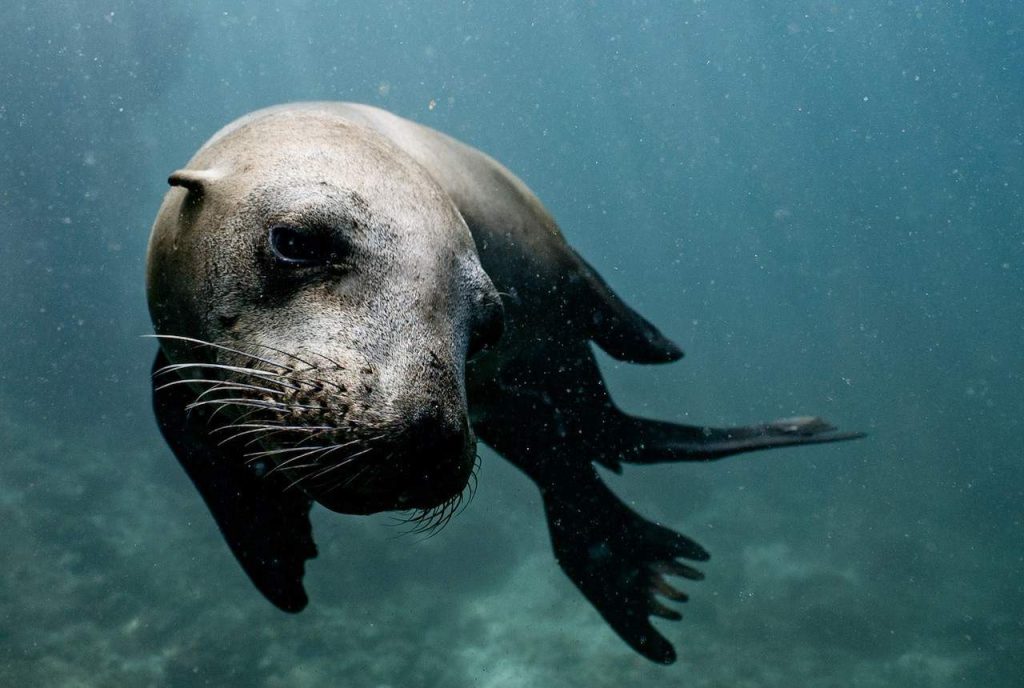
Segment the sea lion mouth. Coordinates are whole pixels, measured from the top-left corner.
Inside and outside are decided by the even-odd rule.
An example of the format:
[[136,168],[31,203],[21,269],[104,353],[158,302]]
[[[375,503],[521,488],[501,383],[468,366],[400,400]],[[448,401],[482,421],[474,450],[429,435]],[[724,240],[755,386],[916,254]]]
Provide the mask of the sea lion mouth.
[[348,514],[369,514],[387,511],[410,511],[409,521],[424,522],[435,519],[447,522],[475,493],[476,475],[479,464],[477,454],[473,453],[468,461],[459,461],[457,466],[439,466],[428,475],[419,475],[407,469],[405,465],[389,462],[381,470],[355,471],[348,478],[325,480],[316,477],[298,484],[315,501],[331,511]]
[[252,456],[271,457],[264,465],[267,472],[279,472],[288,478],[289,484],[301,490],[327,509],[345,514],[368,514],[386,511],[410,511],[427,512],[458,508],[468,488],[471,493],[477,466],[474,438],[462,440],[462,447],[446,446],[433,447],[412,443],[406,435],[393,438],[377,435],[365,441],[353,439],[315,449],[300,441],[286,447],[275,442],[273,447],[254,452]]
[[350,514],[368,514],[383,511],[410,511],[415,530],[442,526],[459,510],[473,490],[476,467],[476,439],[463,413],[461,424],[445,423],[437,410],[403,416],[374,406],[371,385],[358,377],[374,373],[364,366],[350,373],[347,366],[319,354],[293,354],[266,347],[229,346],[188,337],[157,334],[158,338],[180,350],[176,360],[191,358],[193,362],[173,363],[155,372],[155,376],[172,378],[160,386],[191,385],[197,390],[195,400],[186,407],[187,412],[208,415],[210,436],[227,449],[230,444],[258,476],[283,475],[287,489],[301,490],[329,510]]

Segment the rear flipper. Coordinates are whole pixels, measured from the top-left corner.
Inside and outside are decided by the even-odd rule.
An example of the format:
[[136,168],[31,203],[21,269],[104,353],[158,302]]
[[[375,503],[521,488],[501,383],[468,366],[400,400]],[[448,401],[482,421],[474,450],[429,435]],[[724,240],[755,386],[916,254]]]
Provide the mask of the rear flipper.
[[701,581],[703,573],[676,560],[680,557],[705,562],[709,554],[694,541],[667,528],[645,520],[620,501],[603,482],[591,466],[585,465],[545,480],[541,486],[554,551],[561,568],[621,638],[636,651],[652,661],[668,664],[677,658],[673,646],[650,624],[650,615],[676,621],[682,618],[678,612],[663,605],[656,595],[678,602],[686,602],[687,596],[666,583],[665,574]]
[[764,449],[836,442],[862,438],[866,434],[861,432],[838,432],[835,427],[817,417],[792,417],[756,425],[727,428],[717,428],[685,425],[651,420],[622,415],[617,421],[615,431],[616,453],[604,451],[598,461],[614,470],[618,470],[618,461],[641,464],[682,461],[708,461],[739,453]]

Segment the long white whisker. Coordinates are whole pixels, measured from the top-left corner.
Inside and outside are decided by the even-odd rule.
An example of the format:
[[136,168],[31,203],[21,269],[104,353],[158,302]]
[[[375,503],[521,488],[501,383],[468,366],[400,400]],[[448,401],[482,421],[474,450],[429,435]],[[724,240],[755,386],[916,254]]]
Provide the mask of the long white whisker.
[[321,449],[331,449],[331,444],[327,444],[319,446],[287,446],[282,448],[270,449],[261,449],[258,451],[249,451],[244,455],[246,458],[265,457],[270,457],[283,454],[291,454],[295,451],[305,451]]
[[296,441],[300,445],[305,442],[311,441],[328,432],[336,430],[336,428],[329,426],[313,426],[309,427],[301,426],[279,426],[267,426],[253,430],[249,430],[232,435],[229,439],[236,439],[248,434],[263,432],[264,434],[258,436],[247,441],[245,446],[248,447],[261,440],[267,439],[276,434],[284,432],[293,432],[308,433]]
[[287,410],[293,406],[280,402],[249,399],[242,397],[238,398],[214,399],[193,402],[185,406],[186,410],[191,410],[202,406],[218,404],[223,405],[233,405],[281,411]]
[[[340,462],[331,464],[323,468],[311,476],[312,479],[319,479],[328,473],[344,466],[350,463],[357,458],[373,450],[373,447],[368,447],[347,457]],[[322,460],[323,456],[320,457]]]
[[279,391],[267,390],[257,386],[249,385],[242,383],[224,383],[221,385],[215,386],[205,390],[196,397],[196,401],[200,401],[209,395],[218,392],[234,392],[257,391],[264,391],[271,394],[279,396],[283,396],[284,392]]
[[142,336],[149,338],[183,341],[199,345],[206,346],[226,351],[257,360],[270,365],[294,372],[296,371],[289,366],[270,359],[261,357],[249,352],[244,351],[216,343],[185,336],[175,335],[152,334]]
[[339,369],[344,369],[343,365],[337,361],[319,352],[315,351],[310,352],[330,363]]
[[[343,482],[339,481],[325,490],[324,489],[324,494],[328,494],[339,488],[343,488],[346,487],[368,470],[374,467],[375,463],[369,463],[359,469],[347,480]],[[360,453],[351,457],[338,465],[339,466],[346,465],[356,458],[360,455],[365,453],[370,450],[368,449]],[[390,458],[390,453],[388,458]]]
[[154,373],[155,376],[190,368],[211,369],[223,370],[254,377],[295,390],[301,389],[290,376],[263,370],[252,368],[222,364],[193,362],[195,363],[188,363],[170,364],[161,368]]
[[374,441],[374,439],[379,439],[379,437],[375,438],[372,438],[365,440],[358,438],[343,443],[330,446],[321,459],[336,451],[352,445],[364,442],[368,443]]
[[[300,466],[293,466],[294,463],[306,457],[322,452],[323,447],[316,447],[306,452],[287,459],[273,468],[268,474],[287,468],[297,469]],[[302,466],[307,467],[317,465],[315,462],[314,463]]]
[[270,436],[276,432],[282,431],[276,426],[264,425],[250,429],[240,431],[225,438],[218,442],[218,447],[230,442],[255,433],[258,436],[249,440],[245,446],[249,446],[253,443]]
[[302,430],[308,428],[317,430],[328,426],[290,426],[276,420],[269,419],[258,423],[236,423],[224,425],[214,429],[210,432],[216,432],[224,430],[261,427],[272,428],[285,428],[298,430]]
[[[201,384],[208,384],[216,386],[229,384],[241,389],[256,391],[278,396],[282,396],[287,393],[282,390],[268,388],[232,380],[225,380],[202,378],[182,378],[156,387],[154,391],[161,391],[164,389],[178,385],[194,383]],[[207,390],[205,393],[212,390]]]

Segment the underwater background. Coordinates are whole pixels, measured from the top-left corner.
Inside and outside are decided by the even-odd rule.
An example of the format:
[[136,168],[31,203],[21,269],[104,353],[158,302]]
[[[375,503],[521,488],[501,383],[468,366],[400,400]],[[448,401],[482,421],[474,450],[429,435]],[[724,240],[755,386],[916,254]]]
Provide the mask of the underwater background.
[[[1024,9],[1019,2],[415,2],[8,2],[0,3],[0,332],[0,686],[481,686],[1023,686],[1024,671]],[[622,296],[688,352],[676,365],[643,368],[600,359],[616,401],[632,412],[680,422],[728,425],[813,413],[870,436],[860,442],[742,455],[715,463],[632,468],[608,481],[638,511],[692,537],[713,553],[679,623],[656,623],[681,655],[671,668],[648,663],[619,640],[555,565],[534,485],[486,448],[474,503],[435,537],[400,536],[387,517],[347,517],[313,509],[320,556],[306,565],[310,607],[294,617],[273,609],[245,579],[199,497],[159,436],[149,406],[149,367],[154,352],[143,289],[145,245],[166,181],[218,127],[259,106],[311,98],[372,103],[456,136],[501,160],[539,195],[573,244]]]

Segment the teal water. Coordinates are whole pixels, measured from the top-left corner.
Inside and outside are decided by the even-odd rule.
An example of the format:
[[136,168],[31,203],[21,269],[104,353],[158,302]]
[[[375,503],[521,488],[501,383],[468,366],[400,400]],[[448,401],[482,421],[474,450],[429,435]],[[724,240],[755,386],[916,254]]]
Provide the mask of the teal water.
[[[0,323],[0,685],[23,686],[897,686],[1021,686],[1024,639],[1024,9],[1004,2],[525,3],[99,2],[3,3],[0,51]],[[860,443],[740,456],[714,464],[635,468],[608,480],[639,511],[697,539],[714,554],[679,623],[658,623],[681,656],[671,668],[649,665],[620,642],[555,566],[535,487],[486,450],[477,494],[470,508],[433,539],[397,538],[384,517],[364,519],[313,511],[320,556],[307,567],[311,606],[296,617],[280,613],[258,596],[232,558],[204,506],[159,437],[148,406],[151,343],[143,289],[144,246],[168,176],[219,126],[261,105],[311,98],[375,104],[462,138],[504,162],[542,198],[574,245],[627,300],[688,351],[684,361],[658,369],[601,361],[616,399],[630,411],[677,421],[738,424],[809,412],[871,435]]]

